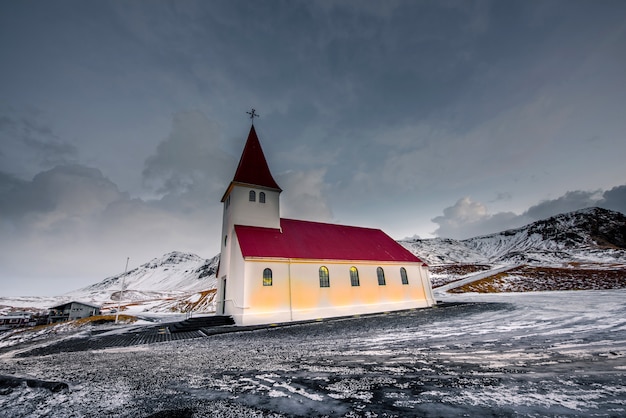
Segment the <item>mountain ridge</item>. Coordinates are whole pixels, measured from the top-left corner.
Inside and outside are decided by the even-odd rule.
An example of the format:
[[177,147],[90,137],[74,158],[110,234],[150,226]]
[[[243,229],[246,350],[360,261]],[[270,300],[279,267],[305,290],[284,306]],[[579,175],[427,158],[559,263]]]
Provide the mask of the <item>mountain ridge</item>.
[[496,264],[525,263],[561,264],[565,262],[626,262],[626,216],[618,212],[600,208],[588,208],[557,215],[516,228],[462,240],[442,238],[402,240],[398,242],[431,264],[478,263]]

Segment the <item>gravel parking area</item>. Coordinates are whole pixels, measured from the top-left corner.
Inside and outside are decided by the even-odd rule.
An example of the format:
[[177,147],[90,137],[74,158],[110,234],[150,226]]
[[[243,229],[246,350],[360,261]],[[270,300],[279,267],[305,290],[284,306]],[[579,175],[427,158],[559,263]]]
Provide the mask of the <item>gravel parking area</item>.
[[[32,356],[18,356],[6,351],[0,364],[0,373],[13,383],[0,383],[0,416],[13,417],[62,416],[186,417],[229,416],[361,416],[365,417],[420,416],[626,416],[626,291],[614,291],[548,292],[528,294],[450,296],[450,300],[468,303],[445,307],[222,334],[199,338],[122,347],[66,352],[40,352]],[[26,380],[48,382],[44,385],[29,385]]]

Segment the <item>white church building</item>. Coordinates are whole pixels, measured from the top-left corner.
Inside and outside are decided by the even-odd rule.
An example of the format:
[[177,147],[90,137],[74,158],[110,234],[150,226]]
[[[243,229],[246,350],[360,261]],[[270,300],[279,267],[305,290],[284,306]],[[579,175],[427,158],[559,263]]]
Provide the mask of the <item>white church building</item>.
[[253,125],[250,131],[234,177],[223,196],[223,220],[220,264],[218,269],[217,314],[231,315],[238,325],[268,324],[430,307],[435,304],[426,264],[383,232],[376,229],[280,218],[280,188],[272,176]]

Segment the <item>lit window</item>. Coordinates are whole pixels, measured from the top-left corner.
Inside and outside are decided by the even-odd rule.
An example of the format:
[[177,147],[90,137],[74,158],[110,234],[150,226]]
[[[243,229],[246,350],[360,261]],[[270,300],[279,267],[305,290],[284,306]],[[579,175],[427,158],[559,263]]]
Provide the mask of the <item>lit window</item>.
[[259,203],[265,203],[265,194],[264,192],[260,192],[259,195]]
[[327,267],[323,266],[319,268],[319,275],[320,287],[330,287],[329,278],[329,271]]
[[272,277],[272,270],[268,268],[265,268],[263,272],[263,286],[272,286],[273,282]]
[[256,194],[254,190],[250,190],[249,195],[249,201],[254,202],[256,201]]
[[407,285],[409,284],[406,270],[403,266],[402,268],[401,266],[400,271],[402,283],[403,285]]
[[360,286],[358,271],[356,267],[352,266],[350,269],[350,275],[351,285],[354,286]]
[[377,270],[378,284],[382,286],[382,285],[386,285],[386,282],[384,274],[384,270],[380,267],[378,267]]

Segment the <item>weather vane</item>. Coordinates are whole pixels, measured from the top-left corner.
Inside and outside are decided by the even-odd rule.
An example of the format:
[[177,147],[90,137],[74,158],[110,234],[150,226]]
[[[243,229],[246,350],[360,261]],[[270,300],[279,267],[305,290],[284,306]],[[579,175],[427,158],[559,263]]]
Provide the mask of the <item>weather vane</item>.
[[245,112],[250,115],[250,119],[252,120],[252,124],[253,122],[255,117],[259,117],[259,115],[255,113],[255,109],[253,107],[250,112]]

